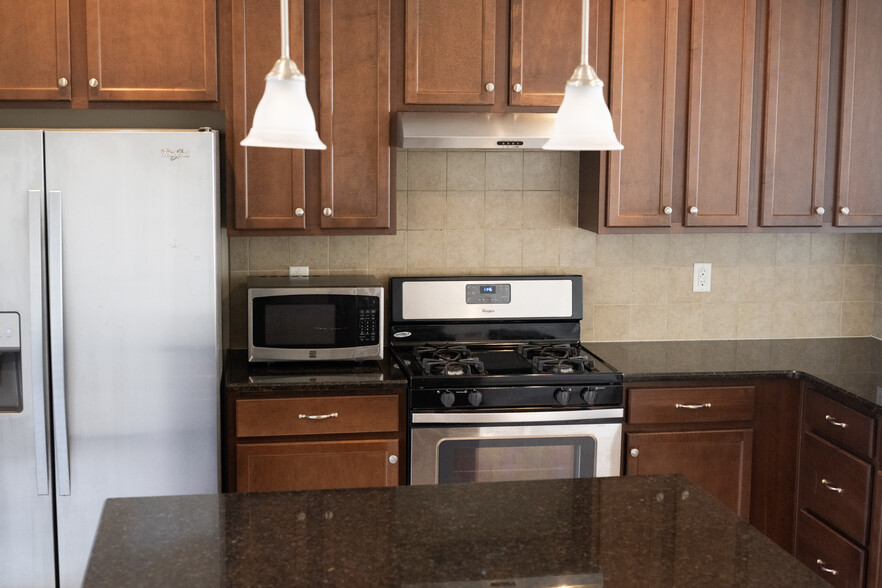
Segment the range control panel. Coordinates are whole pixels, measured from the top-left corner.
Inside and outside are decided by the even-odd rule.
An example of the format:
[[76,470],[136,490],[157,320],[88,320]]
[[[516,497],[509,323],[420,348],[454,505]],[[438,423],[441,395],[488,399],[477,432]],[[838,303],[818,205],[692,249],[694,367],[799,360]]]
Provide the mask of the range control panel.
[[511,302],[511,285],[506,283],[500,283],[496,284],[466,284],[466,304],[507,304]]

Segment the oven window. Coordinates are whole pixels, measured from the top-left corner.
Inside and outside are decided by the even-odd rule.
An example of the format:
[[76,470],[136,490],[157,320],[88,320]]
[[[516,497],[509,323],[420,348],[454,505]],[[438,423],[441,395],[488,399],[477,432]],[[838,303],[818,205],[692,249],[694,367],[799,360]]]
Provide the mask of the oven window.
[[593,477],[596,451],[596,440],[590,436],[559,438],[534,438],[448,439],[441,442],[438,447],[438,483],[453,483],[536,480]]

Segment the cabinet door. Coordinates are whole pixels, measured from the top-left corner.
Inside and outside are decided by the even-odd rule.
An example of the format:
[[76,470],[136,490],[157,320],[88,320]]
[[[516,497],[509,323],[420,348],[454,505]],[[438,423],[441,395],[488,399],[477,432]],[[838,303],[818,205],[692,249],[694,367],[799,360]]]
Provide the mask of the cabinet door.
[[390,157],[390,0],[368,0],[356,2],[345,0],[323,0],[320,4],[320,135],[330,148],[321,152],[321,211],[320,224],[322,229],[391,229]]
[[687,145],[687,181],[685,226],[746,226],[748,221],[748,205],[750,174],[751,128],[756,16],[756,0],[692,0],[692,15],[689,111],[689,129]]
[[217,101],[217,59],[216,2],[209,0],[128,0],[124,2],[104,0],[86,0],[87,74],[89,81],[88,100],[106,101]]
[[682,473],[697,483],[747,521],[749,513],[752,446],[752,431],[747,429],[681,432],[641,433],[626,433],[626,456],[625,471],[626,475]]
[[494,104],[494,88],[487,84],[495,84],[495,60],[496,0],[407,0],[405,19],[405,102],[409,104]]
[[[255,109],[265,89],[265,77],[281,54],[278,32],[280,25],[280,4],[275,0],[233,0],[233,122],[231,131],[232,139],[226,148],[234,150],[235,187],[232,207],[233,219],[231,224],[237,229],[305,229],[305,213],[304,151],[266,148],[246,148],[239,144],[250,129]],[[304,67],[304,40],[303,0],[292,0],[289,4],[290,55],[302,71]]]
[[879,163],[880,139],[882,135],[882,101],[880,97],[882,78],[882,3],[877,0],[845,0],[845,26],[841,125],[838,192],[835,214],[835,224],[841,226],[882,226],[882,167]]
[[764,147],[761,190],[761,225],[766,226],[821,226],[823,219],[828,92],[831,42],[832,0],[770,0],[768,11],[769,23],[765,110]]
[[254,492],[393,486],[398,485],[398,440],[383,440],[274,443],[242,443],[236,445],[237,463],[237,492]]
[[0,21],[0,100],[70,100],[70,33],[69,29],[68,0],[3,0],[2,5],[2,17]]
[[510,23],[509,104],[523,106],[559,106],[563,99],[565,85],[580,61],[582,0],[556,0],[553,11],[549,9],[547,0],[511,0]]
[[613,0],[612,65],[610,79],[610,108],[616,132],[627,149],[609,153],[609,169],[607,225],[611,227],[671,226],[673,167],[678,0]]

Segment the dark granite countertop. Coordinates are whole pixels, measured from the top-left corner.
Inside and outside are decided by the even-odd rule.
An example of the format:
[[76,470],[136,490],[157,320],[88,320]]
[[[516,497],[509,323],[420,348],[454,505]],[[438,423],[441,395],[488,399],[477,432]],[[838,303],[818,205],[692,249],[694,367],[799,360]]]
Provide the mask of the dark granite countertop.
[[297,492],[110,499],[106,502],[85,578],[85,587],[152,586],[412,586],[556,586],[580,581],[589,586],[821,586],[825,583],[795,559],[683,476],[639,476],[631,477]]
[[854,407],[882,417],[882,340],[869,338],[860,338],[737,340],[600,343],[584,342],[586,347],[625,374],[625,382],[654,381],[703,378],[734,379],[783,376],[807,379],[815,383],[818,389]]

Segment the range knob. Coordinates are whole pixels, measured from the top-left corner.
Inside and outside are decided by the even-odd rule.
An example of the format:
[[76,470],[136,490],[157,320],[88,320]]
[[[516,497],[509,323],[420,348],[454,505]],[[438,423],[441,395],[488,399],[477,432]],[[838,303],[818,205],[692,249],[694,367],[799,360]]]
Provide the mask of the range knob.
[[468,392],[467,398],[469,403],[473,406],[479,406],[482,401],[482,393],[477,390],[472,390]]
[[591,406],[595,405],[597,400],[598,394],[598,388],[595,386],[591,386],[584,388],[581,392],[581,396],[584,402]]
[[451,407],[454,403],[455,399],[455,395],[452,391],[446,390],[440,393],[440,397],[441,403],[446,407]]
[[556,402],[561,405],[564,406],[568,404],[571,391],[571,388],[565,388],[561,387],[556,390],[553,395]]

